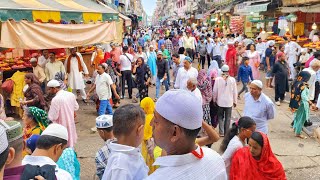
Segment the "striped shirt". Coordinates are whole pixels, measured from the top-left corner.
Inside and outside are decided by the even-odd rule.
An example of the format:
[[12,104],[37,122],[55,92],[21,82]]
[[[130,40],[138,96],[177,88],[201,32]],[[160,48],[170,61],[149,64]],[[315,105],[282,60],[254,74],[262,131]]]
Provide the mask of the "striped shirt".
[[108,146],[108,143],[115,140],[116,139],[110,139],[106,141],[104,146],[100,149],[98,151],[96,154],[95,160],[96,166],[96,175],[100,178],[98,179],[102,179],[103,174],[107,165],[108,158],[110,154],[110,150]]

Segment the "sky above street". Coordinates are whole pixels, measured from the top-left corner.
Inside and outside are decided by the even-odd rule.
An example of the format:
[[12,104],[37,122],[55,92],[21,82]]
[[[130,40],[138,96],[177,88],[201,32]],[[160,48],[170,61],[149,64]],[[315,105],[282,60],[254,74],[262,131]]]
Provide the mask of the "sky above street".
[[144,9],[146,13],[150,16],[152,15],[154,10],[156,6],[156,0],[142,0],[142,4]]

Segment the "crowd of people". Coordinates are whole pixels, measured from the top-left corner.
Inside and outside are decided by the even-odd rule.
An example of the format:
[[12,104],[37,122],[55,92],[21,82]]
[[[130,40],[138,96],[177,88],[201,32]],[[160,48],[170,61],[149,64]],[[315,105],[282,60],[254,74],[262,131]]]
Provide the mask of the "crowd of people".
[[[209,29],[187,27],[178,28],[148,28],[136,30],[131,34],[124,34],[123,44],[110,43],[110,52],[98,45],[92,56],[91,63],[95,70],[91,77],[81,54],[74,48],[70,48],[70,54],[64,62],[56,60],[54,52],[43,50],[39,58],[32,58],[33,73],[22,73],[11,79],[26,85],[14,89],[15,93],[23,93],[25,98],[18,100],[24,111],[21,123],[7,118],[1,110],[0,133],[0,175],[7,179],[19,179],[23,177],[30,179],[80,179],[80,165],[74,148],[78,138],[75,124],[76,112],[79,108],[77,95],[86,103],[89,99],[95,100],[97,112],[96,125],[92,130],[98,133],[105,145],[97,151],[95,159],[96,167],[96,175],[98,179],[258,179],[286,179],[285,173],[281,164],[272,152],[268,137],[268,121],[274,119],[276,113],[275,106],[287,103],[294,114],[292,126],[297,137],[305,139],[301,132],[303,126],[310,126],[309,118],[310,110],[316,111],[320,106],[319,93],[320,71],[319,51],[310,54],[288,38],[286,44],[277,49],[274,41],[263,42],[260,38],[252,39],[240,34],[221,34]],[[232,110],[237,107],[238,100],[243,98],[245,103],[242,118],[232,121]],[[222,137],[221,155],[206,146],[210,147]],[[268,89],[274,88],[275,97],[274,102],[263,92],[264,86]],[[132,104],[121,105],[121,101],[126,97],[133,100]],[[155,85],[155,97],[150,97],[149,89]],[[290,101],[285,100],[286,94],[290,90]],[[243,88],[238,92],[240,80]],[[1,109],[3,108],[3,99],[1,95]],[[160,97],[161,90],[167,91]],[[134,105],[139,99],[140,106]],[[139,91],[134,94],[134,87]],[[90,88],[85,87],[91,83]]]

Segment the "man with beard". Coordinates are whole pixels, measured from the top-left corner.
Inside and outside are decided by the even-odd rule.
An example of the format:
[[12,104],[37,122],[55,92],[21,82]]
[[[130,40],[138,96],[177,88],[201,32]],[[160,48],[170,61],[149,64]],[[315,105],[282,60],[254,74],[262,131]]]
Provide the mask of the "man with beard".
[[70,51],[71,55],[67,58],[64,64],[65,66],[66,71],[68,75],[68,86],[72,89],[74,93],[78,90],[79,90],[82,98],[85,103],[86,101],[86,96],[85,89],[84,91],[85,86],[82,73],[84,73],[87,78],[89,73],[86,65],[84,62],[82,55],[76,51],[76,48],[71,48]]

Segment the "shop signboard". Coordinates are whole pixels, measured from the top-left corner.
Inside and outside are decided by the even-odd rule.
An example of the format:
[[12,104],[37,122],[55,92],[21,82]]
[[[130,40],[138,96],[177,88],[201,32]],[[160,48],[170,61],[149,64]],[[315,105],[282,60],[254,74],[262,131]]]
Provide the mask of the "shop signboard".
[[288,6],[297,5],[306,4],[315,3],[319,3],[320,1],[320,0],[282,0],[283,6]]
[[250,5],[250,2],[245,2],[240,4],[239,4],[235,6],[235,13],[251,13],[251,12],[255,13],[267,11],[267,8],[269,3],[254,5]]
[[234,1],[232,0],[213,0],[214,5],[216,6],[223,5],[227,5],[231,3],[232,2]]

